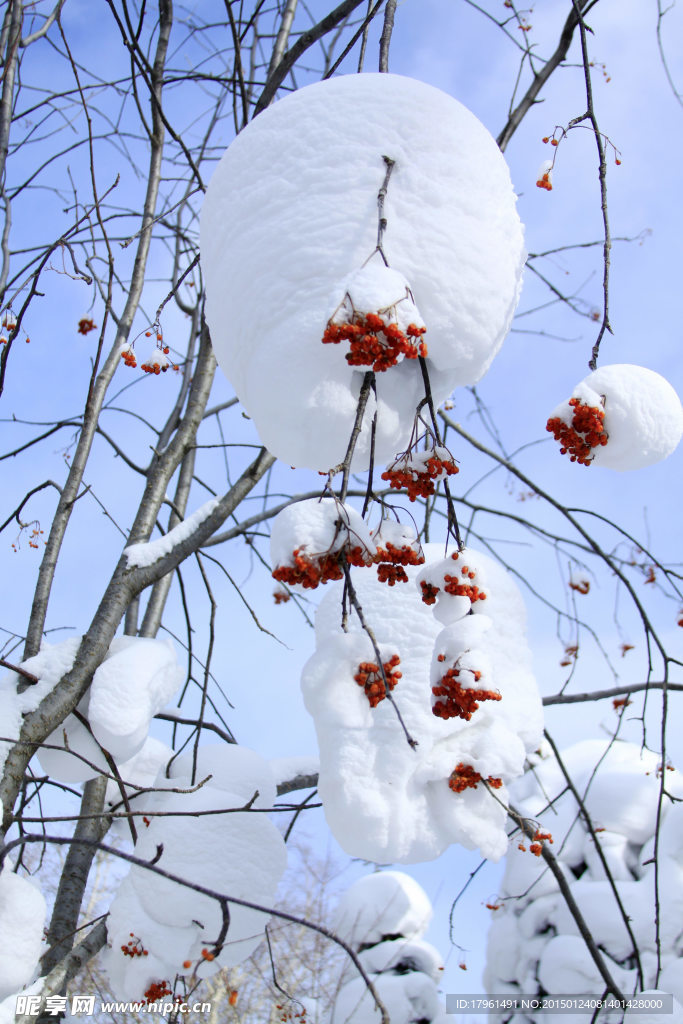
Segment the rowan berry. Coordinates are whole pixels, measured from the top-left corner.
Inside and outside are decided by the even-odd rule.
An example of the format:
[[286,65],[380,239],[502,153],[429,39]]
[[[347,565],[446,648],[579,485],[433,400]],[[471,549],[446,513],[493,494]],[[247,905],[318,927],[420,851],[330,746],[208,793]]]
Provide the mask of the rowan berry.
[[403,674],[395,669],[400,663],[399,655],[395,654],[386,663],[382,663],[384,678],[376,662],[363,662],[359,664],[357,672],[354,676],[354,680],[363,687],[371,708],[376,707],[387,695],[384,679],[385,678],[389,691],[393,690],[396,684]]
[[561,454],[570,454],[570,461],[589,466],[594,458],[594,449],[607,444],[609,436],[604,427],[605,410],[585,404],[580,398],[571,398],[568,403],[572,410],[571,424],[559,416],[552,417],[547,421],[546,430],[553,433],[554,438],[561,443]]

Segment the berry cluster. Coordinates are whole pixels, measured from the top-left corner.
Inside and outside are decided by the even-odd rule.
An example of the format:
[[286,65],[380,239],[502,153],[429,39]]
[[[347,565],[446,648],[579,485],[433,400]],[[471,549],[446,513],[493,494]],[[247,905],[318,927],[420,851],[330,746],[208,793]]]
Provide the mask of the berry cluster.
[[323,344],[337,344],[344,340],[349,341],[350,347],[345,359],[352,366],[371,366],[374,372],[383,372],[396,364],[402,355],[409,359],[427,356],[427,346],[421,339],[427,328],[409,324],[404,333],[395,322],[386,324],[380,316],[375,313],[362,314],[355,311],[352,321],[343,323],[328,322],[322,338]]
[[79,320],[78,325],[78,333],[81,334],[86,335],[92,330],[96,329],[96,325],[92,319],[83,317]]
[[120,353],[125,365],[131,368],[135,368],[137,364],[133,347],[129,344],[124,344],[121,348]]
[[[387,695],[384,679],[377,663],[371,662],[364,662],[359,664],[358,671],[354,677],[359,686],[364,687],[365,693],[368,698],[371,708],[376,707]],[[396,684],[403,674],[395,669],[401,661],[396,653],[389,661],[382,664],[389,691],[393,690]]]
[[[444,574],[444,591],[453,596],[463,596],[469,598],[472,603],[485,600],[488,595],[473,582],[476,578],[476,571],[464,564],[460,571],[460,576],[449,574]],[[422,592],[422,601],[428,605],[434,604],[441,588],[435,584],[421,580],[420,585]],[[459,560],[459,552],[455,551],[450,557],[455,561]]]
[[159,375],[160,372],[166,372],[170,365],[167,357],[169,353],[169,346],[155,349],[152,356],[148,362],[141,364],[141,368],[144,372]]
[[[451,774],[448,780],[449,789],[459,794],[468,788],[476,789],[478,784],[482,779],[481,774],[474,769],[471,765],[466,765],[461,761]],[[486,781],[492,788],[497,789],[502,786],[502,779],[489,776]]]
[[388,466],[381,478],[389,482],[391,488],[399,490],[405,488],[410,501],[414,501],[419,497],[428,497],[434,494],[436,484],[442,477],[457,474],[459,470],[452,456],[443,449],[434,449],[431,454],[425,458],[426,452],[415,456],[408,453]]
[[431,583],[424,581],[420,581],[420,585],[422,592],[422,600],[426,605],[431,605],[436,603],[437,596],[440,591],[439,587]]
[[571,398],[568,403],[573,409],[572,421],[570,426],[560,417],[552,417],[548,420],[546,428],[561,445],[561,454],[570,454],[570,461],[589,466],[593,459],[591,453],[593,449],[607,444],[609,436],[604,429],[604,409],[588,405],[582,402],[580,398]]
[[544,189],[548,191],[551,191],[553,187],[552,184],[552,173],[550,169],[543,172],[540,176],[536,182],[536,186]]
[[166,996],[173,993],[167,980],[162,980],[151,984],[144,994],[147,1003],[155,1003]]
[[281,1012],[280,1021],[284,1022],[288,1021],[299,1020],[305,1021],[307,1016],[306,1008],[302,1007],[300,1011],[288,1010],[281,1004],[277,1004],[276,1009]]
[[319,584],[343,579],[343,571],[341,564],[342,555],[350,566],[367,566],[372,560],[367,550],[358,545],[350,547],[348,543],[336,551],[319,554],[310,554],[297,547],[292,554],[293,565],[278,566],[271,574],[276,581],[291,585],[299,584],[306,589],[315,589]]
[[287,603],[291,599],[291,595],[287,591],[281,590],[274,590],[273,595],[276,605]]
[[388,541],[382,546],[378,546],[375,561],[380,562],[387,562],[400,565],[419,565],[424,563],[425,559],[424,554],[419,545],[406,544],[398,546]]
[[589,594],[590,588],[590,581],[585,578],[578,579],[569,581],[569,588],[583,595]]
[[378,582],[386,582],[390,587],[395,585],[398,582],[408,582],[408,577],[402,565],[398,565],[390,563],[380,563],[377,569],[377,578]]
[[[478,600],[486,600],[487,596],[485,592],[481,591],[477,585],[471,582],[476,578],[476,573],[467,566],[462,566],[460,577],[448,574],[444,575],[444,591],[454,596],[461,596],[468,597],[473,604]],[[457,558],[457,551],[452,557]]]
[[435,716],[444,719],[458,717],[466,721],[470,720],[474,712],[478,710],[480,701],[488,700],[501,701],[501,695],[495,691],[470,687],[463,687],[459,679],[461,671],[473,677],[475,682],[480,681],[482,673],[478,670],[458,669],[457,663],[447,671],[436,686],[432,687],[432,693],[437,700],[433,703],[432,712]]
[[534,856],[539,857],[542,855],[542,841],[548,841],[552,844],[554,841],[551,834],[537,830],[533,837],[534,841],[529,845],[529,850]]
[[132,958],[144,956],[148,956],[148,951],[143,946],[142,941],[131,932],[128,943],[121,946],[121,950],[124,956],[129,956]]
[[403,566],[408,565],[419,565],[424,563],[425,557],[419,545],[406,544],[397,546],[388,541],[384,545],[377,547],[377,553],[374,560],[379,563],[377,570],[377,578],[379,582],[387,582],[389,586],[393,586],[397,582],[408,582],[408,577]]

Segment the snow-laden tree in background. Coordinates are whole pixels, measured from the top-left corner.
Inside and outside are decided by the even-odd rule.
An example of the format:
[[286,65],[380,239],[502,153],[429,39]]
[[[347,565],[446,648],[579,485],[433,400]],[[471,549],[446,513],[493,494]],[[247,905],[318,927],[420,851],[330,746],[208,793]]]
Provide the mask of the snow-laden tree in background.
[[[357,953],[360,961],[371,978],[394,1024],[409,1024],[418,1020],[428,1024],[445,1024],[446,1016],[437,992],[443,965],[441,954],[422,938],[432,916],[432,907],[426,894],[412,878],[400,872],[383,871],[364,876],[343,893],[335,912],[335,930]],[[351,976],[356,972],[347,968],[342,977],[330,1024],[372,1024],[381,1018],[362,978]]]
[[[683,1005],[683,845],[682,782],[673,763],[663,763],[656,754],[624,741],[585,740],[562,752],[560,764],[549,750],[511,790],[516,811],[552,836],[554,854],[589,933],[620,990],[630,993],[657,990],[674,994],[679,1014]],[[492,916],[485,981],[489,992],[561,995],[599,993],[606,985],[552,872],[541,857],[541,847],[519,831],[510,851]],[[658,877],[660,900],[655,900],[655,873]],[[532,1021],[540,1019],[531,1012],[522,1019]],[[587,1011],[580,1019],[589,1022],[593,1014]],[[621,1019],[621,1012],[615,1012],[609,1019]],[[659,803],[662,784],[666,799]]]

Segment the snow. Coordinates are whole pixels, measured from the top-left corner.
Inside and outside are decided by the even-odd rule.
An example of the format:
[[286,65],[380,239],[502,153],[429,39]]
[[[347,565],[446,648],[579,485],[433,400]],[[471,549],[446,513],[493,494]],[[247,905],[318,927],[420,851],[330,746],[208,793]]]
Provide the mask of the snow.
[[400,272],[384,265],[380,260],[375,260],[354,271],[342,282],[338,295],[333,300],[326,319],[334,323],[345,322],[345,313],[362,312],[378,312],[385,323],[396,323],[403,332],[411,324],[421,327],[425,325],[420,313],[415,304],[409,283]]
[[[405,975],[382,974],[371,978],[388,1013],[391,1024],[411,1024],[415,1021],[425,1021],[429,1024],[436,1020],[442,1009],[436,988],[430,978],[421,973],[410,973]],[[358,978],[342,987],[337,998],[330,1024],[373,1024],[381,1021],[381,1014],[374,1004],[374,1000],[362,978]]]
[[[19,738],[23,717],[37,708],[41,701],[58,683],[65,674],[71,669],[81,641],[81,637],[74,637],[53,645],[44,644],[40,652],[22,663],[18,666],[38,677],[38,683],[26,685],[27,679],[11,670],[0,678],[0,721],[2,722],[0,744],[0,771],[14,740]],[[17,692],[18,685],[27,686],[21,693]]]
[[162,709],[180,687],[184,678],[184,669],[178,664],[172,643],[149,638],[125,638],[113,641],[107,657],[95,672],[90,690],[88,717],[96,739],[116,759],[127,761],[140,750],[147,736],[150,722],[156,713]]
[[46,904],[41,892],[30,880],[13,872],[7,860],[0,876],[0,1000],[21,989],[34,978],[43,949],[43,930],[46,914]]
[[[154,786],[159,773],[174,755],[170,747],[153,737],[148,736],[139,752],[127,761],[117,765],[132,811],[142,807],[146,796],[141,792]],[[109,809],[115,808],[119,812],[125,811],[119,784],[113,780],[108,782],[105,797],[105,806]],[[113,826],[119,834],[128,837],[130,832],[127,818],[114,819]],[[136,822],[137,828],[142,828],[139,818]],[[140,816],[144,812],[140,809]]]
[[319,759],[312,755],[289,755],[270,759],[268,763],[275,783],[277,787],[298,777],[304,776],[317,775],[319,768]]
[[[217,358],[267,447],[286,463],[324,471],[342,460],[352,427],[363,370],[347,364],[343,346],[320,343],[327,323],[350,291],[354,307],[373,313],[395,304],[397,317],[418,315],[402,298],[408,287],[427,330],[428,367],[435,400],[440,403],[457,386],[475,383],[486,371],[507,333],[517,301],[524,258],[523,238],[507,166],[491,135],[471,113],[444,92],[414,80],[386,73],[341,76],[297,90],[268,108],[233,141],[211,178],[201,217],[202,266],[207,286],[207,317]],[[417,402],[424,396],[417,362],[406,359],[377,375],[377,461],[385,461],[407,446]],[[386,196],[384,249],[392,274],[387,274],[376,248],[377,233],[377,195],[386,173],[385,154],[395,161]],[[359,469],[368,464],[369,426],[376,403],[371,395],[355,460]]]
[[169,531],[164,536],[153,541],[130,545],[124,549],[128,567],[147,567],[158,561],[193,534],[198,527],[210,516],[219,504],[220,499],[214,498],[205,503],[191,515]]
[[[595,448],[589,459],[592,464],[622,471],[638,469],[666,459],[676,448],[683,434],[683,408],[676,392],[665,378],[650,369],[630,364],[614,364],[601,367],[584,379],[573,391],[572,398],[578,398],[583,404],[604,410],[604,428],[609,438],[605,445]],[[565,401],[555,409],[552,415],[571,425],[574,410]]]
[[[468,620],[489,666],[493,686],[503,699],[483,702],[469,723],[461,719],[441,720],[431,712],[430,672],[442,629],[420,597],[414,566],[405,566],[410,581],[392,588],[392,615],[386,616],[387,591],[374,575],[362,570],[353,573],[354,585],[366,619],[375,632],[383,662],[398,653],[402,676],[391,694],[417,747],[409,746],[393,706],[387,698],[373,707],[354,677],[361,662],[377,660],[354,612],[349,617],[349,633],[343,633],[340,623],[341,585],[334,584],[322,600],[316,618],[316,651],[301,673],[305,705],[314,718],[320,752],[319,790],[329,827],[347,854],[381,863],[412,863],[432,859],[456,842],[496,860],[507,851],[505,783],[522,773],[526,754],[537,748],[542,733],[542,712],[524,633],[524,609],[520,594],[508,575],[486,556],[468,550],[466,559],[487,579],[488,600],[475,602]],[[503,780],[495,798],[483,785],[454,792],[447,780],[460,764],[470,766],[483,777]],[[443,547],[427,545],[427,571],[442,564]],[[486,616],[477,610],[485,603]]]
[[46,744],[57,749],[41,748],[38,754],[43,769],[56,779],[69,783],[85,781],[110,770],[99,745],[109,752],[118,764],[126,763],[141,750],[147,737],[151,721],[180,687],[184,678],[184,671],[177,661],[172,642],[136,637],[120,637],[113,640],[105,657],[95,673],[89,690],[79,703],[77,710],[86,717],[92,732],[72,714],[47,737]]
[[426,975],[436,982],[440,982],[440,972],[444,969],[442,956],[435,947],[421,939],[410,940],[403,937],[381,942],[369,949],[363,950],[358,957],[367,973],[384,973],[392,970],[398,973],[407,973],[411,971],[418,971]]
[[[236,744],[206,744],[198,749],[195,776],[196,783],[210,777],[211,788],[238,795],[243,804],[253,801],[253,806],[259,808],[269,808],[273,806],[276,796],[276,783],[269,763],[253,750]],[[172,761],[168,779],[173,780],[192,774],[192,755],[186,754]]]
[[327,555],[360,547],[365,558],[369,563],[377,552],[365,522],[355,509],[332,498],[313,498],[289,505],[274,518],[271,531],[271,563],[277,567],[294,565],[293,553],[299,550],[307,561],[316,562]]
[[[562,752],[562,759],[586,806],[637,942],[646,986],[654,986],[657,975],[654,892],[653,837],[656,826],[661,767],[657,754],[624,741],[585,740]],[[510,848],[498,898],[504,905],[494,915],[488,941],[485,983],[488,992],[500,992],[504,984],[514,984],[529,996],[542,990],[551,994],[600,992],[605,985],[553,877],[541,859],[519,848],[516,836]],[[539,759],[532,771],[511,786],[512,797],[519,812],[553,834],[554,852],[590,932],[603,954],[617,985],[628,995],[639,989],[632,944],[593,839],[578,814],[577,805],[553,756]],[[668,799],[663,802],[659,874],[662,969],[659,988],[683,996],[683,870],[680,865],[683,831],[683,809]],[[683,794],[683,781],[676,770],[668,773],[666,790],[679,800]]]
[[[282,835],[265,814],[240,810],[258,792],[254,807],[271,807],[276,785],[267,762],[253,751],[233,745],[209,745],[199,750],[197,781],[212,777],[197,789],[191,778],[192,757],[188,755],[173,762],[168,779],[162,769],[156,782],[161,791],[145,795],[142,810],[159,814],[150,818],[135,847],[135,856],[156,861],[161,869],[228,896],[271,907],[287,859]],[[109,946],[102,960],[114,992],[122,999],[140,999],[151,983],[166,980],[172,987],[177,974],[193,973],[203,978],[246,959],[262,939],[267,917],[259,912],[230,903],[230,923],[223,951],[207,960],[202,951],[212,952],[224,921],[218,901],[142,868],[133,866],[114,897],[108,921]],[[148,952],[143,956],[129,956],[120,948],[128,943],[131,938]]]
[[[334,931],[359,955],[360,962],[373,983],[389,1014],[392,1024],[410,1024],[418,1020],[430,1024],[440,1021],[443,1008],[438,997],[437,984],[443,964],[439,951],[419,938],[427,928],[432,915],[431,903],[425,892],[414,879],[399,871],[382,871],[366,875],[359,879],[342,894],[333,918]],[[367,1024],[381,1019],[363,978],[357,975],[354,965],[348,964],[344,969],[330,1024]]]
[[333,917],[333,929],[337,935],[354,948],[365,946],[374,946],[387,936],[400,935],[407,939],[419,938],[426,931],[432,916],[431,904],[425,892],[414,879],[402,872],[394,871],[383,871],[363,876],[347,889],[341,896]]

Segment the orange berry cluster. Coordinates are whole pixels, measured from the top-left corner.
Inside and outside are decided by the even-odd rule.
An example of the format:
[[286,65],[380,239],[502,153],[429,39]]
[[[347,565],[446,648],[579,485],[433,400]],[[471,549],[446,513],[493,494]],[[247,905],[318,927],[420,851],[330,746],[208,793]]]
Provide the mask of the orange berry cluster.
[[[159,375],[160,371],[165,373],[168,369],[169,365],[167,361],[160,365],[158,362],[142,363],[141,368],[144,372]],[[164,355],[169,355],[169,347],[165,345],[161,350]]]
[[548,191],[552,190],[551,174],[550,170],[544,172],[541,176],[536,182],[536,186],[544,189]]
[[273,595],[276,605],[286,603],[290,600],[291,596],[287,591],[281,590],[274,590]]
[[422,549],[416,548],[409,544],[397,546],[390,542],[386,542],[385,546],[378,546],[375,561],[380,562],[389,562],[393,564],[408,565],[419,565],[424,563],[425,559]]
[[[533,837],[534,841],[529,845],[529,850],[535,857],[540,857],[542,853],[542,842],[547,840],[552,844],[554,841],[551,834],[537,830]],[[519,849],[523,849],[523,847],[520,843]]]
[[402,566],[390,563],[383,563],[378,565],[377,572],[377,578],[378,582],[386,582],[389,586],[393,586],[398,582],[408,582],[408,576]]
[[153,982],[147,990],[145,991],[144,996],[148,1003],[154,1003],[168,995],[173,993],[167,980],[163,980],[158,982]]
[[132,958],[144,956],[148,956],[148,951],[144,949],[142,941],[131,932],[128,943],[121,946],[121,950],[124,956],[129,956]]
[[[476,578],[476,572],[472,571],[468,566],[461,567],[461,577],[448,574],[444,574],[444,588],[445,592],[455,596],[464,596],[469,598],[472,603],[478,600],[486,600],[487,596],[485,592],[481,591],[477,585],[470,582]],[[452,557],[457,558],[457,551]]]
[[315,589],[319,584],[343,579],[343,570],[340,563],[342,554],[350,566],[367,566],[372,560],[367,551],[359,546],[351,547],[347,544],[335,552],[309,555],[298,548],[292,553],[293,565],[278,566],[271,574],[276,581],[291,585],[300,584],[306,589]]
[[282,1011],[280,1017],[280,1021],[305,1020],[307,1015],[306,1012],[306,1008],[304,1007],[299,1011],[288,1010],[281,1004],[276,1004],[276,1008],[278,1011]]
[[[432,687],[432,693],[438,700],[433,704],[432,713],[437,717],[444,719],[458,717],[466,721],[470,720],[474,712],[478,710],[480,701],[488,700],[501,701],[501,695],[495,691],[462,686],[458,679],[461,670],[454,665],[444,675],[437,686]],[[471,673],[477,683],[481,677],[481,672],[476,670]]]
[[422,592],[422,601],[429,606],[435,604],[440,588],[435,585],[425,581],[421,581],[420,585]]
[[[10,333],[16,330],[16,323],[10,318],[6,316],[2,322],[2,329]],[[8,338],[3,334],[0,338],[0,344],[8,344]],[[27,343],[29,340],[27,337]]]
[[[383,677],[377,664],[373,662],[364,662],[359,664],[358,671],[354,677],[359,686],[364,687],[365,693],[368,698],[371,708],[376,707],[387,695]],[[386,677],[388,688],[391,692],[402,675],[401,671],[396,671],[396,666],[401,662],[399,657],[396,653],[389,661],[383,664],[384,673]]]
[[124,364],[130,368],[135,368],[137,364],[134,351],[131,346],[127,345],[127,346],[122,347],[121,354]]
[[399,490],[405,488],[410,501],[414,501],[419,497],[428,497],[434,494],[436,481],[444,475],[450,476],[458,473],[459,469],[453,459],[443,459],[434,453],[419,469],[412,466],[409,455],[395,462],[382,474],[381,478],[389,482],[391,488]]
[[[487,594],[472,582],[476,577],[476,572],[465,564],[461,569],[460,577],[449,574],[444,574],[444,591],[451,595],[468,597],[473,604],[478,600],[486,600]],[[435,603],[441,588],[435,584],[421,580],[420,585],[422,592],[422,601],[429,606]],[[460,553],[456,551],[450,556],[454,561],[458,560]]]
[[371,366],[374,372],[382,372],[395,365],[402,354],[409,359],[427,355],[427,348],[425,342],[419,340],[427,328],[409,324],[404,333],[396,323],[385,324],[381,317],[374,313],[361,314],[356,312],[351,322],[345,323],[328,322],[322,338],[323,344],[337,344],[344,340],[350,341],[350,349],[345,358],[350,366]]
[[201,950],[201,956],[204,961],[210,962],[215,959],[215,954],[210,952],[206,947]]
[[575,581],[570,581],[569,584],[570,589],[574,590],[580,594],[585,595],[589,593],[590,587],[590,582],[586,579],[582,579]]
[[547,421],[546,430],[553,433],[554,438],[561,443],[561,454],[570,454],[570,461],[589,466],[593,460],[592,449],[606,445],[609,437],[604,428],[604,410],[584,403],[578,398],[571,398],[568,403],[573,409],[572,424],[568,425],[559,417],[552,417]]
[[378,547],[374,561],[379,563],[377,570],[377,578],[379,582],[387,582],[389,586],[393,586],[397,582],[409,582],[403,566],[408,565],[418,565],[423,564],[425,560],[423,552],[420,548],[416,549],[408,543],[399,547],[387,541],[385,547]]
[[78,325],[78,333],[81,334],[86,335],[92,330],[96,329],[96,325],[92,319],[83,317],[79,320]]
[[[478,784],[482,779],[481,774],[474,769],[471,765],[466,765],[461,761],[451,774],[448,780],[449,789],[459,794],[468,788],[476,789]],[[497,789],[502,786],[502,779],[489,776],[486,781],[492,788]]]
[[30,548],[37,549],[39,548],[38,538],[45,532],[38,527],[40,526],[35,526],[32,530],[29,536],[28,545]]

